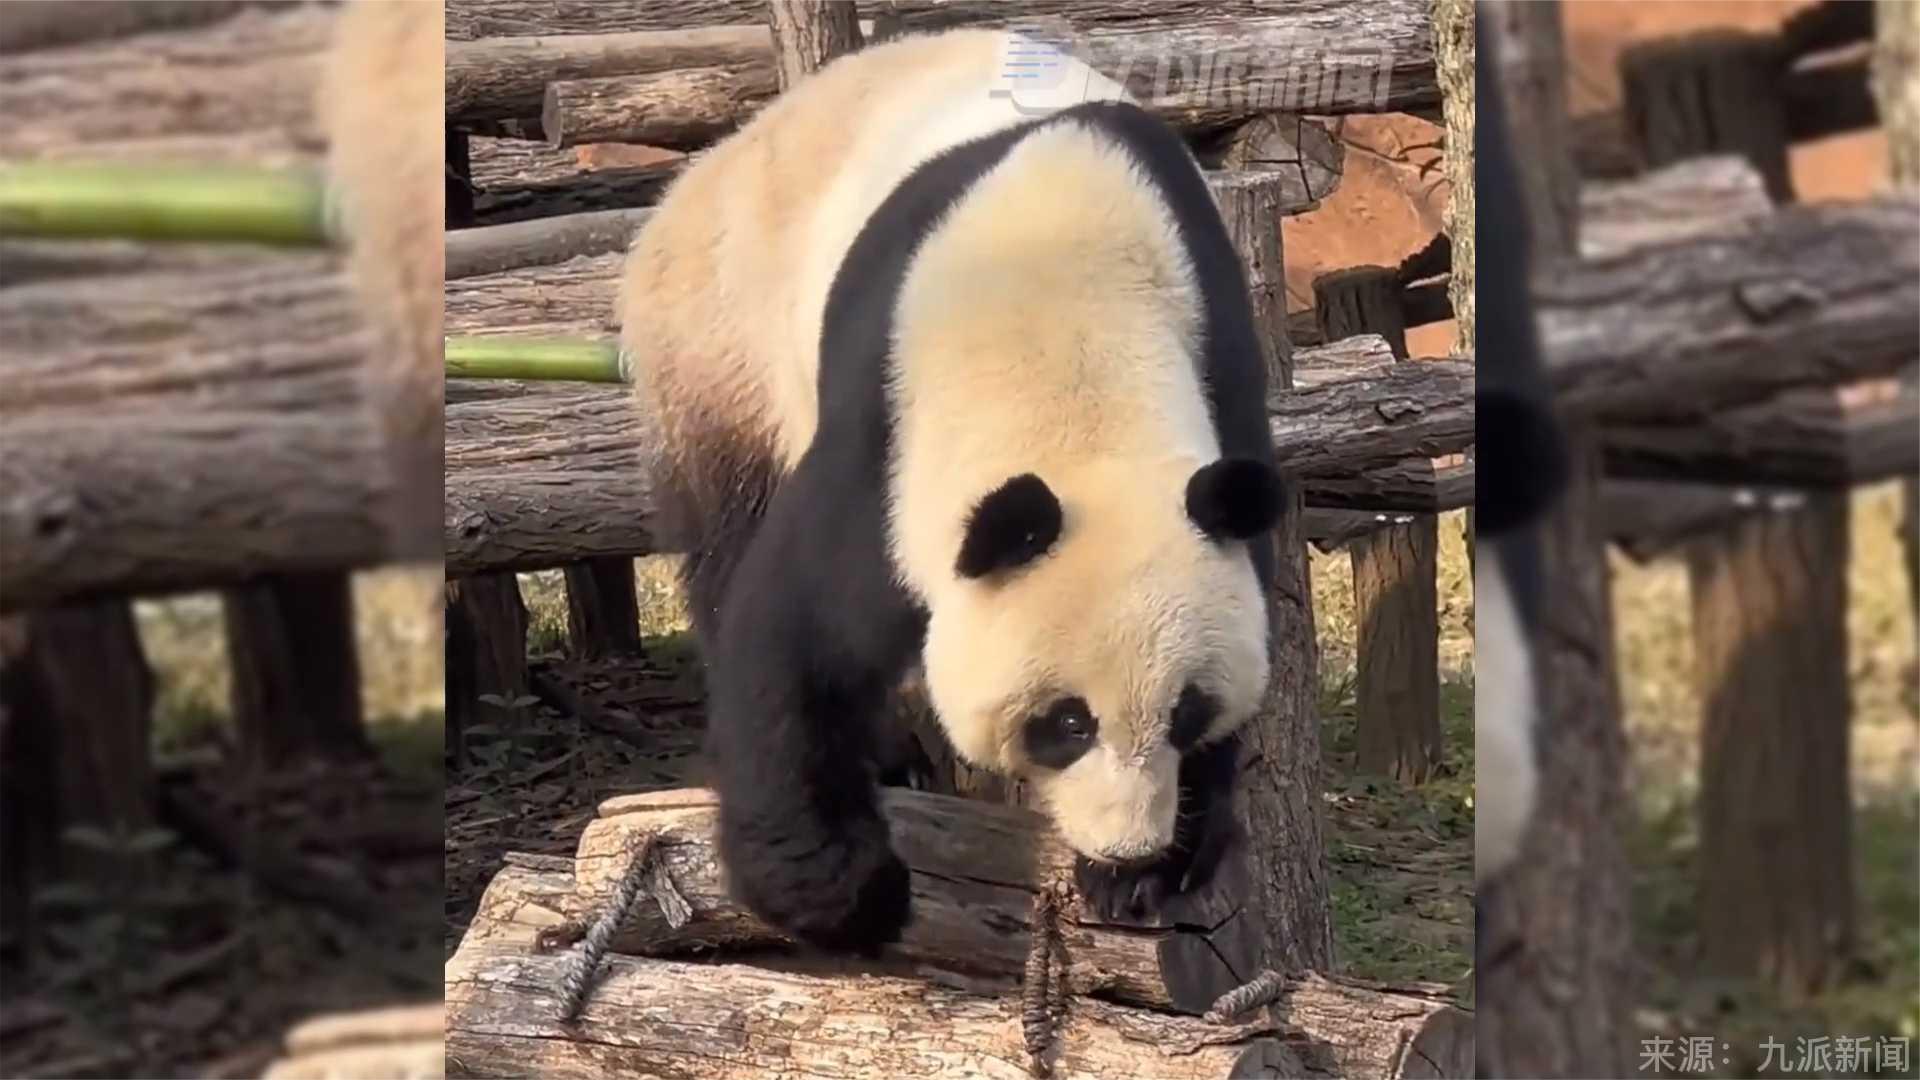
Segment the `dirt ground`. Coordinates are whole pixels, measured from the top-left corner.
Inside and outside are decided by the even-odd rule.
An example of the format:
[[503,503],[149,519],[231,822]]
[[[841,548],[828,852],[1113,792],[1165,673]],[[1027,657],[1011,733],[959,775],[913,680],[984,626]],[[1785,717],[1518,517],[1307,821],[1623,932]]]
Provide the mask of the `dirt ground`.
[[366,574],[354,582],[364,698],[376,754],[372,760],[313,764],[266,776],[239,769],[226,726],[226,666],[219,603],[209,595],[136,605],[143,643],[159,683],[154,756],[165,806],[160,828],[130,837],[71,835],[70,841],[98,850],[106,868],[98,880],[44,883],[36,892],[32,929],[9,942],[0,971],[0,1076],[92,1077],[159,1076],[254,1077],[279,1053],[286,1029],[313,1015],[436,999],[443,981],[437,913],[442,886],[440,574],[436,571]]

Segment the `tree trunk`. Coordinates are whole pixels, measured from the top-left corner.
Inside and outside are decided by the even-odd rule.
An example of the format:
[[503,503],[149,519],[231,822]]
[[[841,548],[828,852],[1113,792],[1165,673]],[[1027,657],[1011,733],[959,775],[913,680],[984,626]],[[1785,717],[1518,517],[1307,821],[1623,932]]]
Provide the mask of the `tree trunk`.
[[784,91],[834,57],[857,50],[863,45],[856,4],[847,0],[769,0],[765,11],[776,58],[780,89]]
[[[1724,974],[1762,976],[1787,993],[1815,991],[1833,974],[1829,959],[1850,934],[1852,891],[1846,749],[1850,706],[1845,664],[1848,507],[1845,498],[1814,497],[1802,510],[1745,520],[1723,535],[1696,540],[1689,550],[1696,655],[1703,683],[1701,899],[1703,947],[1709,963]],[[1722,153],[1738,153],[1758,171],[1775,202],[1792,202],[1786,108],[1777,88],[1783,47],[1775,36],[1717,32],[1634,48],[1620,61],[1630,123],[1650,164]],[[1784,848],[1805,858],[1801,889],[1782,882],[1773,870]]]
[[271,768],[308,758],[352,759],[371,753],[362,724],[359,671],[353,617],[351,580],[342,572],[278,575],[222,591],[226,636],[232,675],[232,710],[240,744],[251,760]]
[[[1873,89],[1888,137],[1891,178],[1896,186],[1907,191],[1920,191],[1920,6],[1889,0],[1880,0],[1875,9],[1876,44],[1872,64]],[[1920,476],[1911,475],[1903,482],[1904,512],[1901,534],[1916,632],[1920,634]],[[1910,365],[1904,375],[1910,387],[1920,383],[1920,367]]]
[[590,559],[567,566],[564,572],[568,602],[569,651],[575,659],[598,660],[621,656],[636,657],[642,654],[633,558],[613,556]]
[[[1543,689],[1540,796],[1523,848],[1497,889],[1481,891],[1477,936],[1478,1071],[1486,1077],[1624,1076],[1631,1074],[1628,871],[1622,839],[1624,741],[1616,696],[1612,617],[1603,534],[1596,513],[1600,474],[1594,430],[1576,423],[1565,432],[1571,469],[1568,488],[1541,524],[1543,628],[1537,654]],[[1477,6],[1478,45],[1500,76],[1496,112],[1478,117],[1479,125],[1496,124],[1504,111],[1507,145],[1525,167],[1518,178],[1526,211],[1534,275],[1577,252],[1577,179],[1568,145],[1563,34],[1558,4],[1509,2]],[[1525,303],[1525,297],[1502,295],[1494,303]],[[1475,164],[1486,166],[1484,143]]]
[[[1425,781],[1442,758],[1439,710],[1436,575],[1437,528],[1432,516],[1424,516],[1409,525],[1389,527],[1350,545],[1358,630],[1356,704],[1359,769],[1411,784]],[[1382,336],[1398,360],[1407,356],[1398,274],[1386,267],[1360,267],[1322,275],[1314,280],[1316,322],[1328,343],[1365,332]]]
[[1706,962],[1717,974],[1758,975],[1790,994],[1814,992],[1834,978],[1851,941],[1853,892],[1848,785],[1848,692],[1845,624],[1848,523],[1846,494],[1819,494],[1799,509],[1749,516],[1724,534],[1695,541],[1689,552],[1696,664],[1704,710],[1700,818],[1702,943]]
[[530,692],[526,652],[527,614],[515,575],[509,572],[479,575],[448,581],[446,588],[446,709],[448,733],[457,761],[464,763],[465,749],[462,734],[471,724],[502,721],[501,710],[480,701],[482,695],[495,695],[510,702]]
[[149,737],[154,689],[129,602],[113,601],[37,610],[0,621],[0,778],[0,921],[8,933],[30,933],[31,892],[59,877],[78,874],[111,884],[127,869],[113,855],[70,842],[65,831],[78,825],[133,832],[153,825],[155,792],[149,761]]

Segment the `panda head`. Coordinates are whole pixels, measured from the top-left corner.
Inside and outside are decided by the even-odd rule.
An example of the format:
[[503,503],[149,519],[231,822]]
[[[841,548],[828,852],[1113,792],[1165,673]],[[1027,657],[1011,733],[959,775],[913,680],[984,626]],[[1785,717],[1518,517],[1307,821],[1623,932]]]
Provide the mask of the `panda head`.
[[926,688],[953,744],[964,758],[1022,779],[1039,794],[1069,844],[1090,859],[1119,862],[1151,858],[1173,843],[1181,756],[1229,734],[1259,708],[1269,679],[1267,606],[1247,546],[1271,531],[1280,513],[1280,480],[1270,464],[1240,459],[1089,463],[1043,476],[1014,475],[974,501],[954,553],[955,586],[930,608],[925,660]]

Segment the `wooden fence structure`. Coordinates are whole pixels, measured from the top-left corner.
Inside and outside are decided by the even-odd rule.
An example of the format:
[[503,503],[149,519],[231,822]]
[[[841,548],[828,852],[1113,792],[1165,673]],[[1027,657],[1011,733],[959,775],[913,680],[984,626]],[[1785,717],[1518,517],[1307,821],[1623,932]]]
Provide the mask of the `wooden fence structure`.
[[[1502,94],[1527,193],[1543,351],[1573,442],[1574,488],[1548,521],[1544,654],[1550,682],[1541,809],[1513,873],[1481,924],[1482,952],[1513,958],[1479,980],[1481,1072],[1497,1076],[1625,1075],[1635,1061],[1625,892],[1623,752],[1603,544],[1613,538],[1641,557],[1678,549],[1688,557],[1705,713],[1701,797],[1705,953],[1709,964],[1807,990],[1828,978],[1851,921],[1845,639],[1846,491],[1852,486],[1920,472],[1914,365],[1920,357],[1920,207],[1896,149],[1896,179],[1907,190],[1849,205],[1793,205],[1785,155],[1791,141],[1874,124],[1865,55],[1875,4],[1822,4],[1795,17],[1777,36],[1716,32],[1634,47],[1620,61],[1627,106],[1619,115],[1570,122],[1565,110],[1563,33],[1556,3],[1482,3],[1483,38],[1497,46]],[[1906,33],[1904,44],[1881,48],[1887,81],[1915,92],[1913,8],[1880,4],[1880,34]],[[1918,138],[1910,107],[1892,142]]]
[[[155,685],[134,621],[132,598],[213,589],[223,600],[238,743],[250,766],[274,767],[310,755],[353,757],[365,752],[349,571],[419,558],[422,537],[396,520],[400,444],[385,434],[391,377],[343,264],[316,229],[296,247],[20,237],[11,218],[0,230],[0,765],[0,920],[11,934],[33,935],[34,891],[59,879],[92,874],[122,887],[127,869],[66,839],[74,825],[129,837],[162,822],[276,890],[356,919],[377,917],[380,906],[161,783],[149,755]],[[109,3],[20,5],[0,20],[0,172],[31,163],[288,170],[321,184],[326,137],[313,104],[339,8],[328,5]],[[336,1045],[354,1017],[331,1021]],[[406,452],[437,456],[426,441]]]
[[[1126,75],[1125,56],[1172,57],[1171,73],[1132,71],[1135,93],[1190,136],[1249,271],[1257,316],[1269,331],[1272,433],[1305,493],[1278,531],[1276,688],[1249,752],[1235,812],[1263,843],[1233,854],[1221,884],[1196,902],[1213,915],[1126,929],[1069,907],[1063,987],[1074,1003],[1055,1023],[1054,1068],[1112,1073],[1157,1039],[1166,1075],[1223,1076],[1306,1065],[1344,1075],[1466,1075],[1472,1064],[1471,1018],[1434,986],[1376,987],[1333,976],[1317,799],[1316,661],[1304,542],[1332,543],[1471,502],[1471,357],[1397,363],[1389,338],[1340,322],[1296,352],[1285,312],[1279,220],[1321,199],[1338,180],[1339,150],[1324,128],[1273,108],[1286,87],[1258,85],[1246,71],[1197,93],[1202,56],[1312,41],[1319,111],[1414,111],[1437,117],[1440,100],[1426,0],[1388,0],[1364,11],[1332,3],[1048,6],[1111,73]],[[457,1076],[549,1069],[598,1072],[672,1061],[700,1075],[809,1063],[929,1076],[972,1058],[1027,1065],[1015,995],[1032,934],[1045,932],[1032,907],[1066,857],[1032,811],[941,794],[889,790],[886,808],[915,877],[919,915],[893,961],[836,979],[757,952],[690,969],[674,959],[688,951],[761,949],[779,939],[725,898],[709,843],[713,797],[704,791],[663,792],[605,803],[573,860],[510,855],[448,967],[448,1065]],[[505,0],[449,3],[449,162],[472,179],[469,212],[448,235],[447,333],[461,335],[606,337],[624,242],[680,159],[579,143],[627,142],[694,152],[834,50],[901,30],[1007,20],[1001,4],[897,2],[828,9],[806,4],[697,2],[573,6]],[[656,522],[648,479],[654,437],[624,388],[448,381],[446,454],[450,725],[466,700],[526,693],[525,620],[514,572],[567,566],[570,606],[631,615],[633,556],[678,550]],[[576,1027],[551,1014],[564,958],[542,947],[602,908],[645,838],[663,852]],[[1197,1019],[1215,995],[1265,967],[1295,971],[1274,1014],[1233,1027]],[[1400,326],[1443,318],[1447,249],[1439,246],[1391,291]],[[732,1066],[702,1051],[705,1002],[757,1000],[768,989],[799,1007],[787,1016],[749,1005],[723,1025]],[[855,1030],[878,1022],[895,1045],[871,1046]],[[791,21],[823,17],[841,24],[795,33]],[[1343,100],[1337,86],[1379,90]]]

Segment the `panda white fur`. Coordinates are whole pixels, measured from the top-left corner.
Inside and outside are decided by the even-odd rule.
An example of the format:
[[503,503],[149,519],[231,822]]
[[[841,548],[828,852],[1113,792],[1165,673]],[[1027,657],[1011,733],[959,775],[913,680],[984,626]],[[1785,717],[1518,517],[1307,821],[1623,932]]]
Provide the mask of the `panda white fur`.
[[443,542],[443,466],[438,450],[442,437],[444,226],[444,14],[442,3],[414,0],[356,0],[340,8],[315,94],[316,115],[328,141],[326,164],[329,201],[348,248],[348,267],[358,302],[379,341],[367,370],[369,399],[381,404],[384,434],[396,482],[388,514],[393,553],[404,558],[439,559]]
[[1476,880],[1484,896],[1519,855],[1539,794],[1539,745],[1545,730],[1539,646],[1544,630],[1540,521],[1565,485],[1567,463],[1546,386],[1529,297],[1528,226],[1493,55],[1496,44],[1483,34],[1476,52],[1478,86],[1483,87],[1476,120],[1477,290],[1493,301],[1479,304],[1476,422],[1477,461],[1475,570]]
[[1062,58],[1083,103],[1038,116],[995,91],[1013,36],[968,29],[878,45],[828,64],[686,170],[633,244],[622,287],[623,345],[664,441],[675,522],[687,541],[686,585],[708,672],[711,768],[722,801],[720,847],[734,895],[763,917],[813,945],[868,950],[897,937],[909,916],[908,877],[878,812],[871,760],[888,694],[915,664],[953,747],[971,762],[1026,778],[1082,859],[1082,887],[1109,912],[1135,911],[1203,880],[1222,844],[1236,728],[1256,710],[1268,682],[1270,535],[1282,501],[1265,412],[1266,374],[1242,269],[1197,165],[1177,136],[1101,76]]

